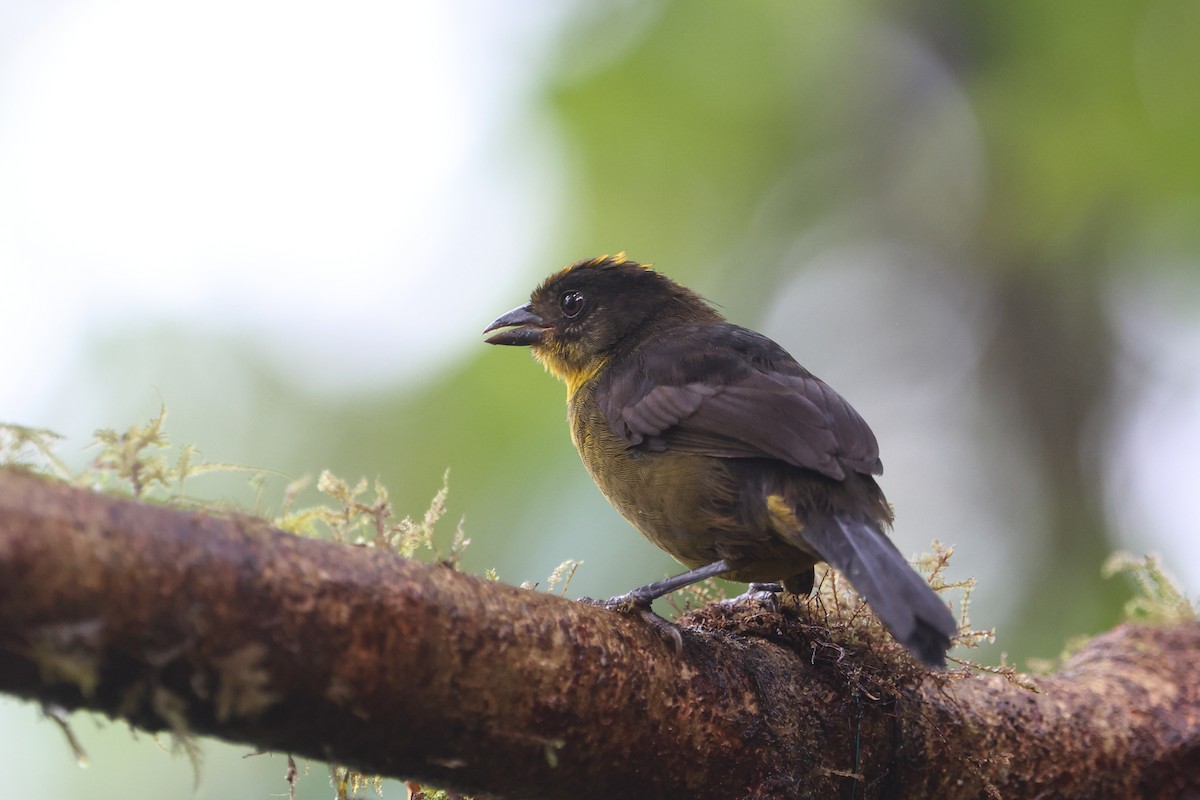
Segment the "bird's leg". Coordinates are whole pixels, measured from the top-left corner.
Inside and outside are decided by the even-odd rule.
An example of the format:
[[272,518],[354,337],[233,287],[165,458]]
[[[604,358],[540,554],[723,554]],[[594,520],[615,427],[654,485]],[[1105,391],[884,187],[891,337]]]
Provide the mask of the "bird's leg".
[[703,580],[730,572],[736,568],[725,560],[720,560],[711,564],[637,588],[625,594],[602,601],[584,600],[611,609],[636,611],[642,618],[670,638],[674,643],[676,652],[682,652],[682,637],[677,627],[654,612],[651,605],[654,600],[665,595]]
[[733,571],[735,567],[724,559],[638,588],[626,594],[610,599],[605,605],[620,604],[631,602],[637,605],[648,605],[654,600],[665,595],[707,579]]

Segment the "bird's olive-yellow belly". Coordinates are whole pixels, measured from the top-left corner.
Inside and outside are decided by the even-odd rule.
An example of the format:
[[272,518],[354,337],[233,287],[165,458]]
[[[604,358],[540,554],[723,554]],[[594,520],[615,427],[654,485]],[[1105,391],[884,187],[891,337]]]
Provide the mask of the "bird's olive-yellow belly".
[[766,498],[738,496],[744,490],[732,476],[724,459],[670,452],[649,452],[629,448],[613,434],[605,423],[588,425],[577,415],[572,415],[572,436],[589,473],[613,506],[651,541],[689,567],[705,566],[723,558],[745,565],[730,577],[743,581],[780,580],[807,570],[817,559],[783,539],[767,525],[756,522],[756,517],[765,519],[766,514],[751,514],[754,503],[763,504]]

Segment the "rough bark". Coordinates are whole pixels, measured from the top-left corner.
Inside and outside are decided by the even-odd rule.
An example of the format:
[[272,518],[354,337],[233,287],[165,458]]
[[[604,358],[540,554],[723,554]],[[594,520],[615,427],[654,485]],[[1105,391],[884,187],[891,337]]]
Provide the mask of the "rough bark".
[[852,797],[1198,797],[1200,789],[1200,623],[1164,628],[1124,626],[1094,639],[1034,693],[997,675],[925,672],[892,649],[836,645],[803,603],[777,611],[712,606],[690,616],[681,654],[640,619],[365,549],[291,536],[253,518],[179,511],[99,494],[0,469],[0,691],[72,708],[89,708],[146,728],[207,735],[469,791],[516,797],[613,798]]

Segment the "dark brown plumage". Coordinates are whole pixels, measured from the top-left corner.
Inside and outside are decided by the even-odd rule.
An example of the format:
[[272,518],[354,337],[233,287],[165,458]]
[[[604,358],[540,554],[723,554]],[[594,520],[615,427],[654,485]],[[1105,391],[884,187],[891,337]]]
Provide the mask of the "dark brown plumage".
[[843,572],[896,637],[927,663],[941,665],[957,627],[946,606],[908,564],[884,532],[891,524],[891,510],[872,476],[883,472],[875,436],[861,417],[839,394],[801,366],[778,344],[751,330],[728,323],[698,295],[657,272],[622,257],[583,260],[551,276],[533,292],[530,303],[496,319],[486,331],[505,329],[487,339],[490,343],[529,346],[537,358],[566,383],[572,438],[588,471],[609,500],[641,533],[694,570],[630,593],[627,597],[646,606],[656,597],[713,574],[749,583],[782,581],[788,589],[807,592],[811,587],[813,564],[825,560]]

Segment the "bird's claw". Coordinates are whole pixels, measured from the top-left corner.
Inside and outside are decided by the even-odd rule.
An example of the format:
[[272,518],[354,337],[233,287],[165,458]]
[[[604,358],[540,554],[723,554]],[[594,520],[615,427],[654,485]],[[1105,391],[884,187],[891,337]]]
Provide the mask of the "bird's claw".
[[681,632],[678,627],[653,611],[650,600],[639,597],[635,591],[604,600],[598,600],[590,598],[581,598],[581,602],[624,613],[635,613],[654,628],[672,643],[676,654],[682,653],[683,643]]
[[747,602],[758,602],[768,606],[772,611],[778,611],[780,604],[780,593],[784,590],[780,583],[752,583],[748,587],[746,592],[737,596],[720,601],[723,606],[732,606]]

